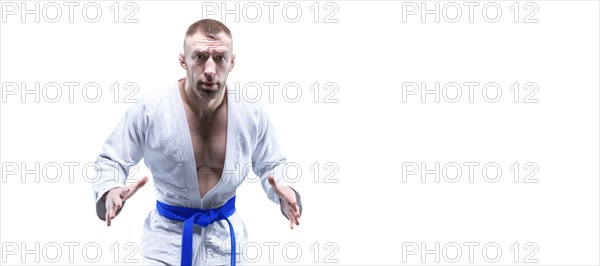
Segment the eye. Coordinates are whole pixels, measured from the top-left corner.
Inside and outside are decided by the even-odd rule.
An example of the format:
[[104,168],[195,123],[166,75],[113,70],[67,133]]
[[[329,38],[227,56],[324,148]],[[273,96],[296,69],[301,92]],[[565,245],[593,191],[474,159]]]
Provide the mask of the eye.
[[205,59],[205,56],[201,54],[198,54],[194,55],[192,59],[199,61],[201,61]]
[[216,59],[217,61],[221,62],[225,61],[225,57],[223,56],[217,56]]

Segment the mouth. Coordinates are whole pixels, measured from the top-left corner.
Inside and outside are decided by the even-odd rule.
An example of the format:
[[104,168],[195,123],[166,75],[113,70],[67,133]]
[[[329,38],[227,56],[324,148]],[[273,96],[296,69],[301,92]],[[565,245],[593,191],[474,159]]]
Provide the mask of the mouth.
[[206,96],[211,96],[215,94],[219,91],[219,88],[218,83],[206,82],[200,82],[198,87],[197,88],[198,90]]
[[211,87],[215,85],[217,85],[217,83],[205,82],[201,82],[200,84],[205,87]]

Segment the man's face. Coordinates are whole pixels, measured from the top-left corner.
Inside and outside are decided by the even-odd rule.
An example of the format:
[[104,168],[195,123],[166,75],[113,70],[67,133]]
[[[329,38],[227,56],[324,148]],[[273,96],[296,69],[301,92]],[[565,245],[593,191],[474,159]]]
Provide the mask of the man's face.
[[225,34],[221,33],[216,40],[207,37],[199,32],[191,36],[185,38],[184,54],[180,56],[180,63],[185,70],[186,68],[188,84],[185,86],[190,88],[193,94],[203,101],[208,102],[209,105],[216,104],[220,104],[225,94],[227,78],[235,63],[235,59],[232,49],[232,40]]

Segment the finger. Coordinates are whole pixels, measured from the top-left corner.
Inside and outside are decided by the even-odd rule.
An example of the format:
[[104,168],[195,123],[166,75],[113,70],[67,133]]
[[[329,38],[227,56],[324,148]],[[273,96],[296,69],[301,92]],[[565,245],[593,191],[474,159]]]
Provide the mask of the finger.
[[300,216],[299,207],[296,201],[295,194],[292,194],[293,199],[289,199],[287,200],[289,205],[289,209],[293,212],[293,215],[296,219],[297,221]]
[[111,203],[110,205],[109,203],[106,214],[105,219],[107,223],[107,226],[110,226],[112,218],[114,218],[114,205]]
[[120,197],[114,196],[116,197],[112,197],[112,203],[115,208],[113,208],[116,212],[116,210],[122,208],[122,197]]
[[126,199],[128,194],[131,189],[128,187],[126,187],[122,189],[121,190],[119,193],[119,197],[122,199]]
[[289,207],[292,212],[293,210],[294,214],[298,213],[298,206],[295,201],[290,201],[288,202],[290,207]]
[[291,229],[295,228],[292,226],[295,224],[297,224],[297,219],[296,221],[295,217],[291,211],[288,213],[288,217],[290,222],[290,227]]
[[295,224],[298,225],[299,225],[299,216],[297,211],[295,211],[291,210],[291,217],[292,217]]
[[296,221],[296,225],[299,225],[299,221],[300,215],[297,204],[293,204],[291,210],[292,208],[293,217],[294,217]]
[[286,211],[286,215],[288,219],[290,222],[290,226],[293,230],[293,224],[296,224],[297,222],[294,214],[292,210],[291,211],[291,206],[288,204],[285,209]]
[[144,176],[143,178],[139,180],[136,184],[132,184],[131,186],[133,189],[133,193],[134,193],[142,187],[147,183],[149,179],[148,176]]
[[149,179],[148,176],[144,176],[136,185],[136,190],[142,187],[147,183]]
[[128,186],[129,189],[126,198],[127,199],[131,197],[141,188],[148,182],[149,178],[146,176],[145,176],[135,184]]

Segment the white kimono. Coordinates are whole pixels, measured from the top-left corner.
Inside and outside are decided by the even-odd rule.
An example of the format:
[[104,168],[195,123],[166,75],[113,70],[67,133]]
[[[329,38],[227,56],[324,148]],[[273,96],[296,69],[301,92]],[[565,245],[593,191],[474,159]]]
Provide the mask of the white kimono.
[[[97,215],[103,220],[106,212],[104,203],[100,201],[103,194],[112,188],[124,186],[130,168],[139,162],[143,157],[146,165],[151,171],[155,186],[157,200],[170,205],[206,209],[218,208],[235,195],[237,187],[242,184],[250,169],[259,177],[263,188],[270,200],[279,204],[279,200],[266,178],[272,174],[279,183],[285,184],[282,173],[286,160],[279,147],[276,134],[265,111],[258,105],[228,97],[228,107],[226,150],[223,174],[218,184],[201,199],[199,192],[196,165],[189,130],[177,82],[166,88],[162,88],[141,98],[139,102],[130,108],[103,146],[103,151],[96,159],[99,180],[93,184]],[[183,222],[170,220],[162,216],[155,209],[146,217],[141,244],[143,257],[147,261],[160,262],[170,265],[180,265]],[[193,263],[197,265],[202,264],[229,264],[231,254],[229,226],[225,220],[219,220],[205,228],[194,226],[193,247]],[[233,224],[236,240],[241,245],[236,248],[236,253],[240,252],[241,247],[247,239],[246,227],[236,212],[229,219]]]

